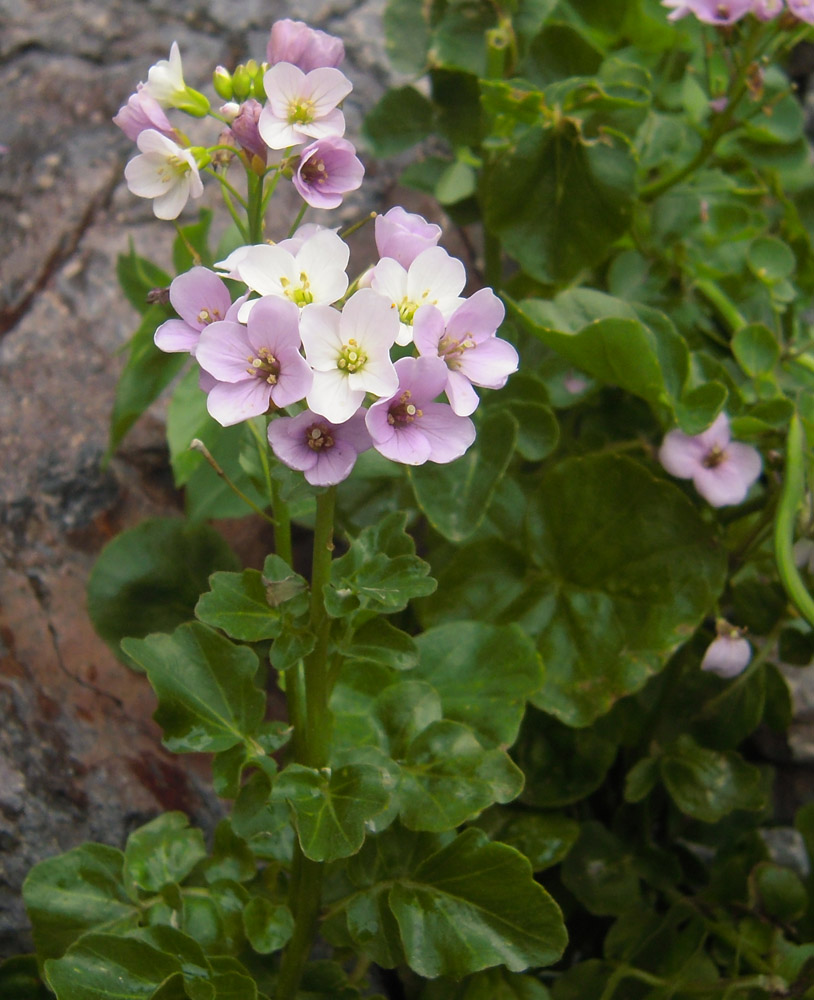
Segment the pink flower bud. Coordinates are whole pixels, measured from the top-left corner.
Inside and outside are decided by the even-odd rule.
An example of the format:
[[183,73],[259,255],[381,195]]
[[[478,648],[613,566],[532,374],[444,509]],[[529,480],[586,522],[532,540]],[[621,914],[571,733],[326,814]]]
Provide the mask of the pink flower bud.
[[238,143],[250,154],[258,157],[265,164],[267,159],[268,147],[262,139],[258,130],[258,123],[262,107],[258,101],[252,98],[242,104],[238,113],[231,123],[231,131]]
[[113,121],[131,140],[136,141],[140,133],[147,129],[152,129],[171,139],[175,138],[176,134],[163,109],[145,90],[143,84],[139,84],[137,91],[129,98],[127,104],[120,109]]
[[376,244],[380,256],[394,259],[405,268],[409,268],[420,252],[437,245],[441,235],[441,228],[435,224],[429,223],[419,215],[407,212],[403,207],[395,206],[383,215],[377,216],[374,223]]
[[750,661],[752,654],[750,644],[742,635],[740,630],[722,619],[717,622],[718,635],[707,649],[701,663],[701,670],[714,673],[724,678],[729,679],[741,674]]
[[273,25],[267,48],[267,62],[272,66],[281,62],[292,63],[306,73],[314,69],[324,67],[338,67],[344,58],[344,46],[342,40],[323,31],[311,28],[303,22],[284,18]]

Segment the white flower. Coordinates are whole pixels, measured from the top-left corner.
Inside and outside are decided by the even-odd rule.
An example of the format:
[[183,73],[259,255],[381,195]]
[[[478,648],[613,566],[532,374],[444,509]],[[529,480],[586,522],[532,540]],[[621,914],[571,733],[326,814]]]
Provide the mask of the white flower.
[[177,42],[173,42],[171,47],[169,60],[161,60],[148,70],[148,81],[142,90],[164,107],[177,107],[187,95],[187,88],[184,80],[180,52]]
[[368,392],[380,397],[392,395],[398,387],[398,377],[389,355],[398,331],[398,317],[387,301],[371,289],[362,289],[350,297],[341,313],[329,306],[309,305],[302,310],[300,332],[307,360],[314,371],[313,386],[306,398],[308,407],[314,412],[337,424],[345,422],[356,412]]
[[268,69],[263,79],[267,102],[259,118],[258,126],[261,137],[271,149],[282,149],[330,136],[344,135],[345,125],[344,115],[336,106],[351,92],[352,84],[338,69],[331,67],[320,67],[306,74],[292,63],[282,62]]
[[453,312],[464,300],[460,295],[466,280],[465,270],[461,261],[451,257],[443,248],[435,246],[422,251],[406,269],[394,259],[385,257],[378,262],[373,270],[370,286],[390,301],[393,308],[398,310],[400,326],[396,342],[402,346],[410,343],[413,338],[412,324],[415,313],[420,306],[428,304],[436,306],[445,319],[449,319]]
[[724,678],[729,679],[742,673],[750,661],[752,654],[750,643],[743,637],[741,630],[722,619],[716,623],[717,636],[708,647],[701,662],[701,670],[714,673]]
[[153,210],[158,219],[176,219],[186,204],[189,197],[198,198],[204,192],[194,155],[154,129],[146,129],[138,135],[137,144],[141,154],[127,163],[124,173],[129,190],[136,196],[154,199]]
[[[312,304],[329,305],[343,296],[348,286],[346,270],[349,258],[349,247],[334,231],[324,229],[305,240],[295,252],[281,245],[260,244],[246,248],[246,252],[236,259],[234,253],[227,260],[248,287],[262,296],[269,295],[287,298],[301,307]],[[245,323],[257,299],[245,303],[239,314],[239,321]]]

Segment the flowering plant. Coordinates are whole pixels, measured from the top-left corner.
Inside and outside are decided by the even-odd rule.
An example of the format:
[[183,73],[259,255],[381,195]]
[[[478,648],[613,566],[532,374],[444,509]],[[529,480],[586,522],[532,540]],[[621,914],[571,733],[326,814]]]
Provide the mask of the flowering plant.
[[[363,165],[345,131],[342,41],[289,19],[273,25],[264,61],[214,71],[219,107],[187,84],[175,44],[115,118],[138,149],[124,176],[159,218],[177,219],[208,183],[220,187],[232,226],[213,250],[208,212],[177,230],[174,278],[131,251],[119,262],[122,285],[142,316],[118,390],[110,446],[176,377],[167,419],[170,460],[190,521],[151,521],[113,540],[100,557],[87,591],[94,624],[120,657],[153,685],[166,746],[175,753],[211,753],[214,790],[233,804],[208,844],[179,812],[156,817],[119,849],[87,844],[34,868],[25,887],[43,979],[60,1000],[111,996],[239,1000],[382,996],[437,1000],[807,996],[811,989],[813,811],[771,813],[768,729],[785,730],[792,708],[780,663],[806,665],[814,658],[808,499],[814,414],[809,307],[814,288],[808,145],[798,104],[776,60],[809,30],[806,4],[624,1],[620,13],[592,3],[389,0],[385,25],[398,68],[430,82],[388,91],[364,122],[368,150],[385,156],[428,140],[401,181],[437,199],[474,246],[465,264],[445,250],[441,227],[398,205],[372,223],[378,259],[351,269],[357,222],[337,228],[304,221],[307,208],[334,210],[362,184]],[[274,551],[243,570],[206,519],[243,513],[247,504],[273,527]],[[218,123],[212,143],[196,146],[175,120],[180,113]],[[289,180],[303,208],[287,225],[269,207]],[[287,719],[269,718],[266,686],[284,693]],[[297,538],[308,538],[312,565],[307,576]]]

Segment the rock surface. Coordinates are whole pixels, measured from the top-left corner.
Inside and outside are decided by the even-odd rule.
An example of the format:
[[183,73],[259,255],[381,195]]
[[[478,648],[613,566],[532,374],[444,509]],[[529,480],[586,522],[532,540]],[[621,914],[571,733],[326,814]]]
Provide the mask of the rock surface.
[[[156,60],[166,58],[173,39],[180,44],[187,83],[211,93],[210,70],[264,54],[270,23],[279,17],[296,16],[345,38],[348,57],[344,68],[356,87],[346,106],[349,137],[357,136],[361,117],[389,83],[380,20],[384,0],[299,0],[296,9],[275,0],[26,0],[0,0],[0,225],[5,243],[0,263],[0,434],[3,472],[0,481],[0,813],[0,958],[31,948],[19,887],[35,862],[90,839],[120,846],[129,831],[165,809],[181,809],[208,830],[219,815],[206,762],[165,753],[151,715],[156,704],[146,681],[120,665],[93,631],[85,610],[85,581],[100,549],[114,534],[146,517],[180,513],[180,502],[169,475],[160,406],[139,422],[109,466],[102,465],[116,380],[124,360],[118,352],[136,325],[136,315],[117,290],[114,264],[131,236],[138,252],[168,266],[173,227],[153,219],[149,203],[128,194],[121,172],[134,147],[109,121]],[[393,175],[380,167],[343,209],[346,219],[380,206]],[[239,552],[254,547],[244,527],[225,526]]]

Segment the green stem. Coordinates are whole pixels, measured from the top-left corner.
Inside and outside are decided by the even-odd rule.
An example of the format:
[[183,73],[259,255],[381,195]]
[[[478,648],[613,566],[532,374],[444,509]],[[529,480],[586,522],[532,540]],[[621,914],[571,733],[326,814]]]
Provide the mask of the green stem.
[[303,203],[294,222],[290,228],[288,235],[289,238],[293,237],[299,227],[301,222],[308,207],[308,203]]
[[196,438],[192,440],[189,446],[191,450],[199,451],[220,478],[228,485],[231,490],[253,510],[273,526],[275,526],[275,520],[262,509],[238,487],[225,472],[214,458],[209,450],[203,442]]
[[805,475],[804,464],[806,444],[805,435],[800,417],[796,412],[792,417],[787,440],[784,480],[775,523],[774,539],[776,560],[781,581],[788,596],[799,612],[810,623],[814,627],[814,600],[805,585],[794,561],[793,548],[797,512],[803,497],[805,486]]
[[207,167],[205,172],[216,179],[221,184],[222,188],[230,194],[241,206],[245,211],[248,207],[246,201],[228,180],[212,168]]
[[[330,730],[328,662],[330,623],[324,604],[323,588],[329,579],[333,547],[333,528],[336,490],[332,487],[317,496],[317,501],[311,584],[311,627],[318,637],[316,647],[305,660],[303,669],[305,694],[303,706],[301,683],[297,677],[288,693],[291,718],[296,713],[300,732],[295,734],[295,752],[299,762],[315,768],[327,766]],[[306,858],[297,842],[295,846],[289,897],[289,904],[295,920],[294,932],[282,958],[275,1000],[295,1000],[301,979],[316,933],[320,908],[324,865]]]
[[694,287],[707,301],[715,310],[732,335],[746,325],[747,321],[727,296],[711,281],[700,279],[694,282]]
[[258,244],[263,242],[263,211],[264,207],[263,180],[251,171],[247,171],[248,197],[248,203],[247,212],[249,228],[249,236],[251,244]]

